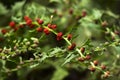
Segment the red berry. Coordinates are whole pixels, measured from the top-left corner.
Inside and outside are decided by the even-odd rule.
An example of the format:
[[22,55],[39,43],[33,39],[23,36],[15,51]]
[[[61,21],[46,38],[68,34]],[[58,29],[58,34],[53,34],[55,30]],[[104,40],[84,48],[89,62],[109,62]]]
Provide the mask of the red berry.
[[95,66],[97,66],[99,62],[96,60],[93,61],[93,62]]
[[56,29],[57,27],[57,25],[53,24],[54,25],[48,24],[47,26],[52,29]]
[[24,20],[26,21],[31,19],[27,16],[24,16]]
[[37,21],[39,24],[43,24],[45,22],[43,20],[39,19],[37,19]]
[[80,50],[83,54],[85,52],[85,48],[83,47],[81,47]]
[[101,65],[101,69],[104,70],[106,69],[106,66],[105,65]]
[[72,36],[72,34],[68,34],[67,37],[68,40],[71,40]]
[[108,71],[106,71],[103,76],[105,78],[106,78],[110,76],[110,72]]
[[2,34],[6,34],[8,31],[6,29],[2,29],[1,32]]
[[61,32],[60,31],[57,35],[57,39],[58,41],[62,39],[63,33]]
[[110,75],[110,71],[106,71],[106,73]]
[[51,28],[51,24],[50,23],[47,25],[50,29]]
[[57,35],[57,37],[62,37],[63,35],[62,31],[61,33],[60,31]]
[[106,27],[108,25],[107,21],[103,21],[101,25],[103,26],[101,27]]
[[84,9],[82,12],[82,17],[84,17],[88,14],[87,13]]
[[68,50],[73,50],[76,46],[75,42],[74,44],[73,42],[72,45],[68,46]]
[[90,67],[89,69],[90,71],[95,72],[96,69],[94,67]]
[[72,47],[75,48],[76,46],[76,44],[74,43],[72,43]]
[[45,30],[43,30],[46,35],[50,34],[50,33],[49,29],[45,28],[43,29]]
[[51,26],[52,29],[56,29],[57,27],[58,26],[54,24],[52,25]]
[[114,32],[117,36],[118,34],[119,36],[120,32],[116,30]]
[[30,19],[29,18],[26,22],[26,23],[29,27],[32,23],[32,20]]
[[79,56],[78,61],[83,62],[85,59],[86,58],[80,57]]
[[90,55],[86,55],[85,59],[87,60],[91,59],[91,56]]
[[30,26],[32,23],[32,19],[27,16],[24,16],[24,20],[25,20],[27,25]]
[[73,8],[69,9],[69,14],[73,14],[73,9],[71,9]]
[[13,21],[12,20],[9,24],[10,27],[13,28],[15,27],[15,22]]
[[35,26],[36,25],[32,24],[28,26],[31,28],[34,28]]
[[42,32],[43,28],[42,30],[42,27],[39,27],[37,28],[36,29],[37,32]]

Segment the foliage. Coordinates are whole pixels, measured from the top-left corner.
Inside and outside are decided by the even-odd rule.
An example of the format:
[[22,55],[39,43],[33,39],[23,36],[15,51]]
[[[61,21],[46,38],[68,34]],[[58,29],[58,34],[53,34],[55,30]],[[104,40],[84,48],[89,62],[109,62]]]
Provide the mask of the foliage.
[[[106,10],[98,7],[97,9],[98,5],[93,5],[94,3],[93,1],[83,0],[47,0],[41,1],[43,0],[20,1],[16,2],[15,0],[13,5],[7,5],[3,0],[0,4],[0,21],[1,19],[0,26],[1,31],[0,36],[0,80],[98,80],[96,79],[103,80],[115,80],[113,79],[120,80],[120,62],[120,32],[119,15],[115,14],[110,9]],[[9,9],[8,6],[12,6]]]

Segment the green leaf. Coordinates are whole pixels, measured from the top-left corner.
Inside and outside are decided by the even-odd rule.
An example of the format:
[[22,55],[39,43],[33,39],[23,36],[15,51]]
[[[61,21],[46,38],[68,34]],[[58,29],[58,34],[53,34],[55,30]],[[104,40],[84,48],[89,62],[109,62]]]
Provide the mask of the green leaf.
[[64,69],[59,67],[58,66],[56,71],[55,71],[53,76],[51,80],[63,80],[65,76],[69,75],[68,74],[68,72]]
[[103,13],[102,11],[95,9],[93,9],[92,13],[93,13],[92,17],[95,19],[100,19]]
[[8,12],[6,8],[0,3],[0,15],[5,14]]
[[43,57],[40,59],[40,62],[44,61],[44,60],[49,57],[47,55],[44,51],[41,56]]
[[62,49],[57,47],[58,48],[54,48],[53,51],[52,51],[48,54],[51,54],[49,56],[51,57],[62,51]]
[[12,20],[16,22],[20,22],[21,21],[21,17],[19,18],[18,18],[14,16],[12,16]]
[[62,66],[66,64],[67,63],[69,63],[72,59],[76,57],[77,56],[72,53],[70,53],[65,59],[65,61],[62,65]]
[[22,1],[20,2],[16,2],[14,6],[12,6],[12,10],[15,11],[13,10],[17,10],[21,9],[25,2],[26,1]]

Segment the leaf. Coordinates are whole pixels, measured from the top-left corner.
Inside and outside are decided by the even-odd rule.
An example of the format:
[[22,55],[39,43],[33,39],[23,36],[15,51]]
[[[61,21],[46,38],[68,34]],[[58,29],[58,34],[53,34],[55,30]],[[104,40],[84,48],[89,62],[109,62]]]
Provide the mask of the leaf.
[[31,65],[30,66],[31,69],[36,67],[40,64],[38,63]]
[[65,61],[62,65],[62,66],[66,64],[67,63],[69,63],[72,59],[76,57],[77,56],[72,53],[70,53],[65,59]]
[[13,10],[17,10],[21,9],[25,2],[26,1],[22,1],[20,2],[16,2],[14,6],[12,6],[12,10],[15,11]]
[[102,11],[96,9],[93,9],[92,13],[93,11],[93,16],[92,17],[96,19],[100,19],[103,13]]
[[44,61],[44,60],[49,57],[47,55],[44,51],[42,54],[42,59],[41,57],[40,62]]
[[57,54],[55,53],[58,53],[62,51],[61,48],[57,48],[59,47],[55,48],[54,47],[53,51],[52,51],[48,54],[51,54],[49,56],[51,57],[55,55]]
[[16,22],[20,22],[21,21],[21,17],[19,18],[18,18],[14,16],[12,16],[12,20]]
[[62,68],[58,67],[57,66],[57,70],[55,71],[51,80],[63,80],[65,76],[69,75],[68,74],[68,72]]
[[0,3],[0,15],[5,14],[8,12],[6,8]]
[[85,45],[89,45],[91,41],[89,38],[85,43]]
[[110,17],[111,16],[115,18],[119,18],[119,16],[108,10],[107,12],[106,10],[106,15],[107,13]]

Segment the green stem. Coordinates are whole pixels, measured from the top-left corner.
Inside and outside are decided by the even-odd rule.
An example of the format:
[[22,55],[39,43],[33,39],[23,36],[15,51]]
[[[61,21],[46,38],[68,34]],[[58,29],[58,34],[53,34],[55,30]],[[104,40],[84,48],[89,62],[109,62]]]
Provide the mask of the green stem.
[[85,57],[77,47],[76,50],[78,53],[79,53],[81,57]]

